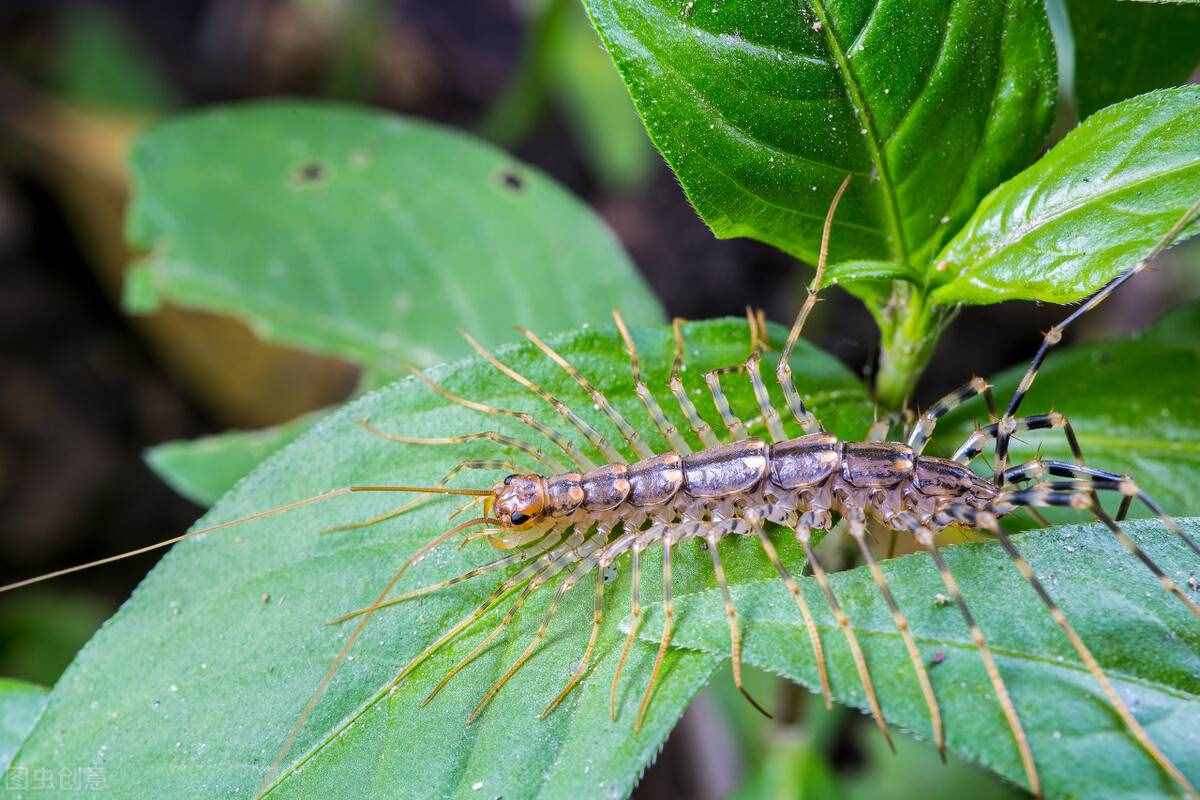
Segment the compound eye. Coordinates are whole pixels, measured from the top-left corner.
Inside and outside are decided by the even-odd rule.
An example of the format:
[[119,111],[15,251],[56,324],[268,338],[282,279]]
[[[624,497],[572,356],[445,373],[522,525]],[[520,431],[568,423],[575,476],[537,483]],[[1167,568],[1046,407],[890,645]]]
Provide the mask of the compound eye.
[[530,516],[519,512],[514,512],[510,518],[511,525],[517,526],[521,525],[530,520]]
[[511,474],[504,478],[503,483],[505,486],[510,485],[513,480],[518,476],[514,474]]

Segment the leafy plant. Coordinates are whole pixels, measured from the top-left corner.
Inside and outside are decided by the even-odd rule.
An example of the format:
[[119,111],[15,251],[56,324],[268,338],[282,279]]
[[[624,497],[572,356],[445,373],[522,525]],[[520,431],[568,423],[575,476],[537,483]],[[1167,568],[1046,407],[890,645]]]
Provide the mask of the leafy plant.
[[[1060,81],[1044,7],[1033,0],[922,3],[809,0],[791,17],[770,3],[695,0],[584,0],[657,148],[716,236],[751,236],[812,262],[832,189],[849,173],[855,177],[834,225],[828,278],[862,299],[880,324],[881,369],[870,389],[828,355],[802,342],[792,364],[806,402],[839,437],[859,440],[876,414],[906,402],[948,320],[964,305],[1019,299],[1072,303],[1138,263],[1197,201],[1200,172],[1200,88],[1160,88],[1095,111],[1044,154]],[[447,403],[410,377],[394,382],[405,361],[432,363],[461,355],[449,314],[494,344],[514,321],[561,333],[547,339],[597,385],[658,451],[666,448],[635,397],[623,346],[610,326],[595,327],[615,304],[637,320],[634,331],[648,382],[677,426],[687,428],[664,389],[672,339],[656,305],[602,225],[552,183],[500,153],[436,128],[345,108],[267,103],[219,110],[169,123],[146,135],[133,161],[138,192],[128,232],[151,255],[129,276],[129,306],[145,311],[163,300],[239,316],[264,335],[362,365],[364,394],[344,407],[278,430],[158,449],[151,463],[193,496],[215,503],[205,526],[351,483],[429,483],[462,457],[496,455],[487,442],[451,449],[397,445],[364,434],[357,419],[415,437],[522,428]],[[74,661],[14,758],[17,768],[102,761],[117,795],[210,796],[253,793],[346,632],[319,622],[368,603],[399,564],[441,528],[453,503],[436,501],[372,529],[319,536],[323,528],[385,511],[400,501],[378,494],[344,499],[180,543]],[[568,594],[545,645],[472,727],[463,727],[468,710],[535,631],[548,598],[537,594],[506,636],[424,708],[420,699],[501,617],[497,611],[395,688],[395,671],[489,594],[495,583],[477,580],[379,613],[283,760],[267,796],[621,796],[628,793],[689,701],[728,656],[728,631],[706,553],[683,545],[675,555],[681,627],[646,726],[634,732],[631,721],[654,656],[659,620],[650,618],[622,679],[619,719],[608,719],[608,694],[629,601],[628,569],[610,585],[594,665],[578,691],[544,722],[534,718],[572,673],[587,641],[590,596]],[[1131,474],[1197,533],[1199,307],[1191,305],[1140,338],[1069,348],[1052,356],[1026,402],[1070,414],[1090,460]],[[1124,732],[1028,587],[993,543],[946,547],[946,556],[993,645],[1029,734],[1047,796],[1174,790]],[[1078,524],[1026,532],[1017,539],[1154,738],[1185,773],[1200,782],[1196,748],[1189,746],[1200,690],[1200,636],[1193,621],[1100,526]],[[1020,784],[1025,775],[960,616],[938,600],[940,581],[924,555],[886,561],[885,570],[931,668],[952,751]],[[746,661],[812,687],[817,673],[794,605],[750,540],[720,544],[746,631]],[[903,649],[868,573],[852,568],[833,580],[864,645],[889,722],[919,737],[927,735],[926,713]],[[548,408],[477,358],[430,368],[455,393],[548,418]],[[745,358],[745,323],[719,320],[687,326],[687,391],[702,392],[701,372]],[[497,352],[616,441],[618,432],[566,374],[526,342]],[[1175,580],[1186,584],[1195,562],[1156,522],[1138,522],[1129,529]],[[405,581],[416,588],[492,559],[486,543],[432,554]],[[829,782],[793,739],[756,785]],[[836,699],[862,707],[862,693],[840,636],[825,636]],[[1171,81],[1176,72],[1127,68],[1140,75],[1079,96],[1081,109]],[[982,413],[968,408],[942,422],[932,449],[948,453]],[[747,419],[757,410],[749,385],[727,382],[734,410]],[[1102,85],[1100,60],[1079,58],[1074,86]],[[775,532],[785,563],[798,575],[805,560],[786,532]],[[642,602],[657,600],[655,551],[648,553]],[[1078,46],[1089,12],[1069,4]],[[1022,446],[1062,450],[1059,439],[1031,437]],[[814,583],[801,580],[814,610],[826,608]],[[1004,398],[1020,371],[996,379]]]

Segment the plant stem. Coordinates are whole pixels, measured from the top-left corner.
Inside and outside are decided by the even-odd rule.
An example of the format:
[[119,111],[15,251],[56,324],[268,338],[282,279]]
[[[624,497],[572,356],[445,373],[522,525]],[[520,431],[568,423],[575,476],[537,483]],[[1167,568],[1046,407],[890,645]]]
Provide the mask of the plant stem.
[[904,407],[932,355],[941,334],[953,315],[953,311],[949,312],[929,306],[924,290],[910,283],[896,281],[887,307],[877,311],[875,315],[881,330],[881,359],[875,383],[876,400],[887,409],[900,409]]

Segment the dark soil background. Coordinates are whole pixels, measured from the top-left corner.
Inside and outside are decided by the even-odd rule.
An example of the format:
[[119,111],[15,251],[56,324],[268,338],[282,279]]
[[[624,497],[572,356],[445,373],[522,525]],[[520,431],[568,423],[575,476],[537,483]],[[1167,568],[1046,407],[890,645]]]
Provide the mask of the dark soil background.
[[[71,16],[93,10],[81,4],[9,1],[0,12],[0,582],[145,544],[186,528],[201,511],[157,480],[142,461],[143,448],[166,440],[219,432],[236,422],[189,391],[120,309],[96,257],[96,228],[83,225],[60,171],[47,170],[48,155],[19,124],[54,92],[58,57]],[[639,185],[616,191],[598,177],[561,112],[551,103],[513,151],[569,186],[611,224],[669,313],[694,318],[741,314],[746,304],[765,308],[770,319],[788,323],[811,271],[775,250],[751,241],[717,241],[690,208],[671,173],[657,156]],[[158,3],[115,0],[103,5],[140,44],[167,78],[183,108],[263,95],[328,96],[331,39],[325,28],[306,19],[303,3],[221,0]],[[515,0],[409,0],[375,4],[386,25],[367,57],[370,86],[359,91],[360,100],[473,131],[518,69],[529,19]],[[149,555],[61,581],[51,588],[5,598],[0,605],[0,674],[51,683],[95,625],[109,615],[155,561]],[[918,392],[918,405],[978,372],[986,375],[1031,356],[1043,330],[1065,312],[1059,308],[1014,304],[964,311],[947,334]],[[722,780],[721,743],[702,704],[678,730],[637,791],[637,797],[714,796]],[[858,302],[834,290],[820,306],[807,334],[858,371],[869,373],[877,357],[877,333]],[[1166,269],[1146,274],[1071,335],[1093,336],[1141,327],[1178,299],[1176,281]],[[108,237],[120,237],[119,216],[113,216]]]

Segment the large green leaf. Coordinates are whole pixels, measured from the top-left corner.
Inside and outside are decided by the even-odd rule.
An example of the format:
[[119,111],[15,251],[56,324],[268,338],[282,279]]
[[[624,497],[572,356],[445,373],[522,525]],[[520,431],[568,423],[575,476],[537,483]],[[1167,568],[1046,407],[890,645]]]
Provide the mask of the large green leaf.
[[1085,117],[1105,106],[1154,89],[1184,84],[1200,63],[1200,8],[1157,6],[1114,0],[1066,0],[1073,32],[1075,57],[1074,90],[1080,118]]
[[980,205],[971,219],[939,255],[932,299],[935,303],[991,303],[1014,298],[1067,302],[1077,300],[1143,258],[1197,200],[1200,181],[1200,87],[1189,86],[1149,93],[1099,111],[1070,133],[1038,162],[992,192]]
[[[608,229],[587,209],[548,178],[488,146],[451,131],[387,115],[330,105],[259,103],[200,113],[160,126],[139,140],[132,159],[135,189],[128,225],[131,243],[152,251],[130,274],[125,295],[131,309],[149,311],[163,301],[236,315],[263,337],[353,361],[365,368],[368,386],[399,376],[407,363],[432,363],[468,351],[456,328],[465,327],[484,341],[506,341],[515,322],[553,330],[606,319],[613,305],[640,323],[661,320],[662,312]],[[148,462],[167,482],[195,501],[210,504],[263,458],[313,424],[311,417],[266,432],[229,434],[196,442],[173,442],[148,452]]]
[[590,211],[545,176],[496,149],[450,130],[392,115],[330,105],[266,102],[206,111],[160,125],[139,139],[132,157],[134,196],[127,227],[130,242],[151,252],[130,277],[130,295],[138,311],[161,301],[237,316],[266,338],[395,373],[407,363],[429,364],[469,352],[456,329],[465,327],[488,344],[508,340],[515,322],[553,331],[605,319],[615,305],[637,322],[658,321],[663,314],[609,230]]
[[47,690],[35,684],[7,678],[0,678],[0,777],[4,774],[16,750],[32,729],[46,704]]
[[[1190,304],[1139,337],[1072,347],[1052,352],[1023,403],[1022,413],[1030,414],[1056,410],[1068,416],[1089,465],[1129,474],[1171,513],[1194,514],[1199,508],[1196,487],[1200,485],[1200,396],[1195,387],[1200,370],[1200,304]],[[979,401],[940,423],[933,449],[947,455],[969,436],[985,413]],[[1013,458],[1032,458],[1037,451],[1048,457],[1071,460],[1071,450],[1061,432],[1024,432],[1013,444]],[[993,379],[998,399],[1010,398],[1027,366],[1021,364]],[[1137,505],[1131,510],[1136,516],[1148,513]]]
[[[1029,739],[1047,797],[1173,797],[1178,790],[1129,736],[1055,624],[998,544],[947,547],[944,556],[988,638]],[[1200,632],[1186,608],[1162,589],[1142,564],[1127,554],[1102,525],[1073,525],[1019,535],[1017,542],[1154,741],[1194,781],[1200,781],[1200,752],[1194,740],[1200,725]],[[948,748],[1017,782],[1025,782],[1018,754],[958,608],[937,599],[946,591],[929,557],[919,554],[885,562],[884,571],[925,658],[945,722]],[[833,575],[833,588],[859,634],[885,715],[894,724],[924,738],[929,735],[928,715],[905,651],[888,610],[868,572],[861,568]],[[815,688],[817,672],[797,608],[781,582],[774,580],[735,587],[734,599],[747,625],[745,660]],[[711,589],[681,599],[676,644],[716,655],[728,653],[728,628],[720,593]],[[848,649],[813,579],[803,579],[802,588],[816,616],[829,661],[833,691],[841,702],[866,707]],[[1138,521],[1129,525],[1131,533],[1169,574],[1181,582],[1196,571],[1195,554],[1156,522]],[[643,629],[649,639],[662,622],[651,616]],[[1183,521],[1192,536],[1200,535],[1200,518]]]
[[[31,770],[47,764],[103,764],[113,796],[141,797],[153,785],[157,797],[246,796],[253,791],[347,631],[323,625],[324,620],[370,601],[405,557],[443,528],[458,498],[448,498],[373,529],[319,537],[322,527],[379,513],[406,498],[356,495],[187,541],[170,551],[119,612],[84,649],[53,692],[46,713],[16,759]],[[620,719],[608,719],[608,686],[623,635],[618,626],[628,609],[628,569],[611,585],[596,666],[578,692],[544,723],[533,718],[562,686],[583,652],[592,609],[590,581],[568,595],[547,644],[472,727],[463,726],[468,711],[531,635],[547,599],[539,592],[515,630],[422,710],[417,703],[447,667],[482,635],[482,629],[420,669],[391,695],[367,702],[406,661],[493,590],[494,582],[483,578],[377,615],[289,754],[275,796],[476,796],[475,785],[489,797],[625,795],[718,659],[701,653],[672,652],[667,674],[642,733],[632,734],[632,722],[655,648],[636,647],[622,687]],[[436,436],[494,428],[529,437],[524,427],[451,406],[410,377],[336,411],[241,482],[204,520],[210,524],[349,483],[430,483],[462,457],[497,454],[487,442],[456,448],[404,446],[367,435],[354,421],[366,417],[379,427],[418,436]],[[861,436],[873,413],[861,383],[831,357],[803,344],[793,365],[814,411],[843,436]],[[664,446],[632,391],[627,358],[610,326],[552,339],[658,447]],[[453,391],[555,420],[545,405],[477,359],[431,370]],[[742,360],[747,346],[744,321],[687,325],[688,391],[702,393],[701,370]],[[616,441],[616,432],[566,374],[527,344],[500,350],[503,359],[557,394]],[[422,586],[496,556],[479,541],[463,550],[444,548],[415,567],[402,586]],[[671,352],[669,329],[635,330],[650,385],[663,388]],[[687,546],[677,556],[680,594],[713,586],[707,553]],[[757,550],[732,541],[725,548],[731,580],[763,579],[772,571]],[[756,405],[743,379],[727,385],[736,410],[748,419]],[[644,602],[653,602],[657,592],[655,560],[646,558]],[[486,485],[504,472],[463,478],[462,484]],[[799,565],[798,547],[779,542],[790,564]],[[711,404],[697,398],[706,418],[719,425]],[[659,392],[664,408],[673,408],[669,393]]]
[[147,464],[178,493],[201,505],[210,506],[268,456],[290,443],[312,427],[323,414],[313,413],[267,429],[248,431],[233,431],[192,440],[171,441],[148,449],[145,454]]
[[719,237],[748,236],[770,243],[802,259],[814,261],[823,218],[832,193],[847,172],[856,175],[834,225],[832,260],[869,259],[893,262],[894,275],[913,274],[967,218],[985,192],[1030,162],[1044,141],[1057,93],[1053,47],[1043,5],[1033,0],[843,0],[810,0],[797,7],[761,0],[583,0],[620,71],[654,142],[677,174],[692,204]]

